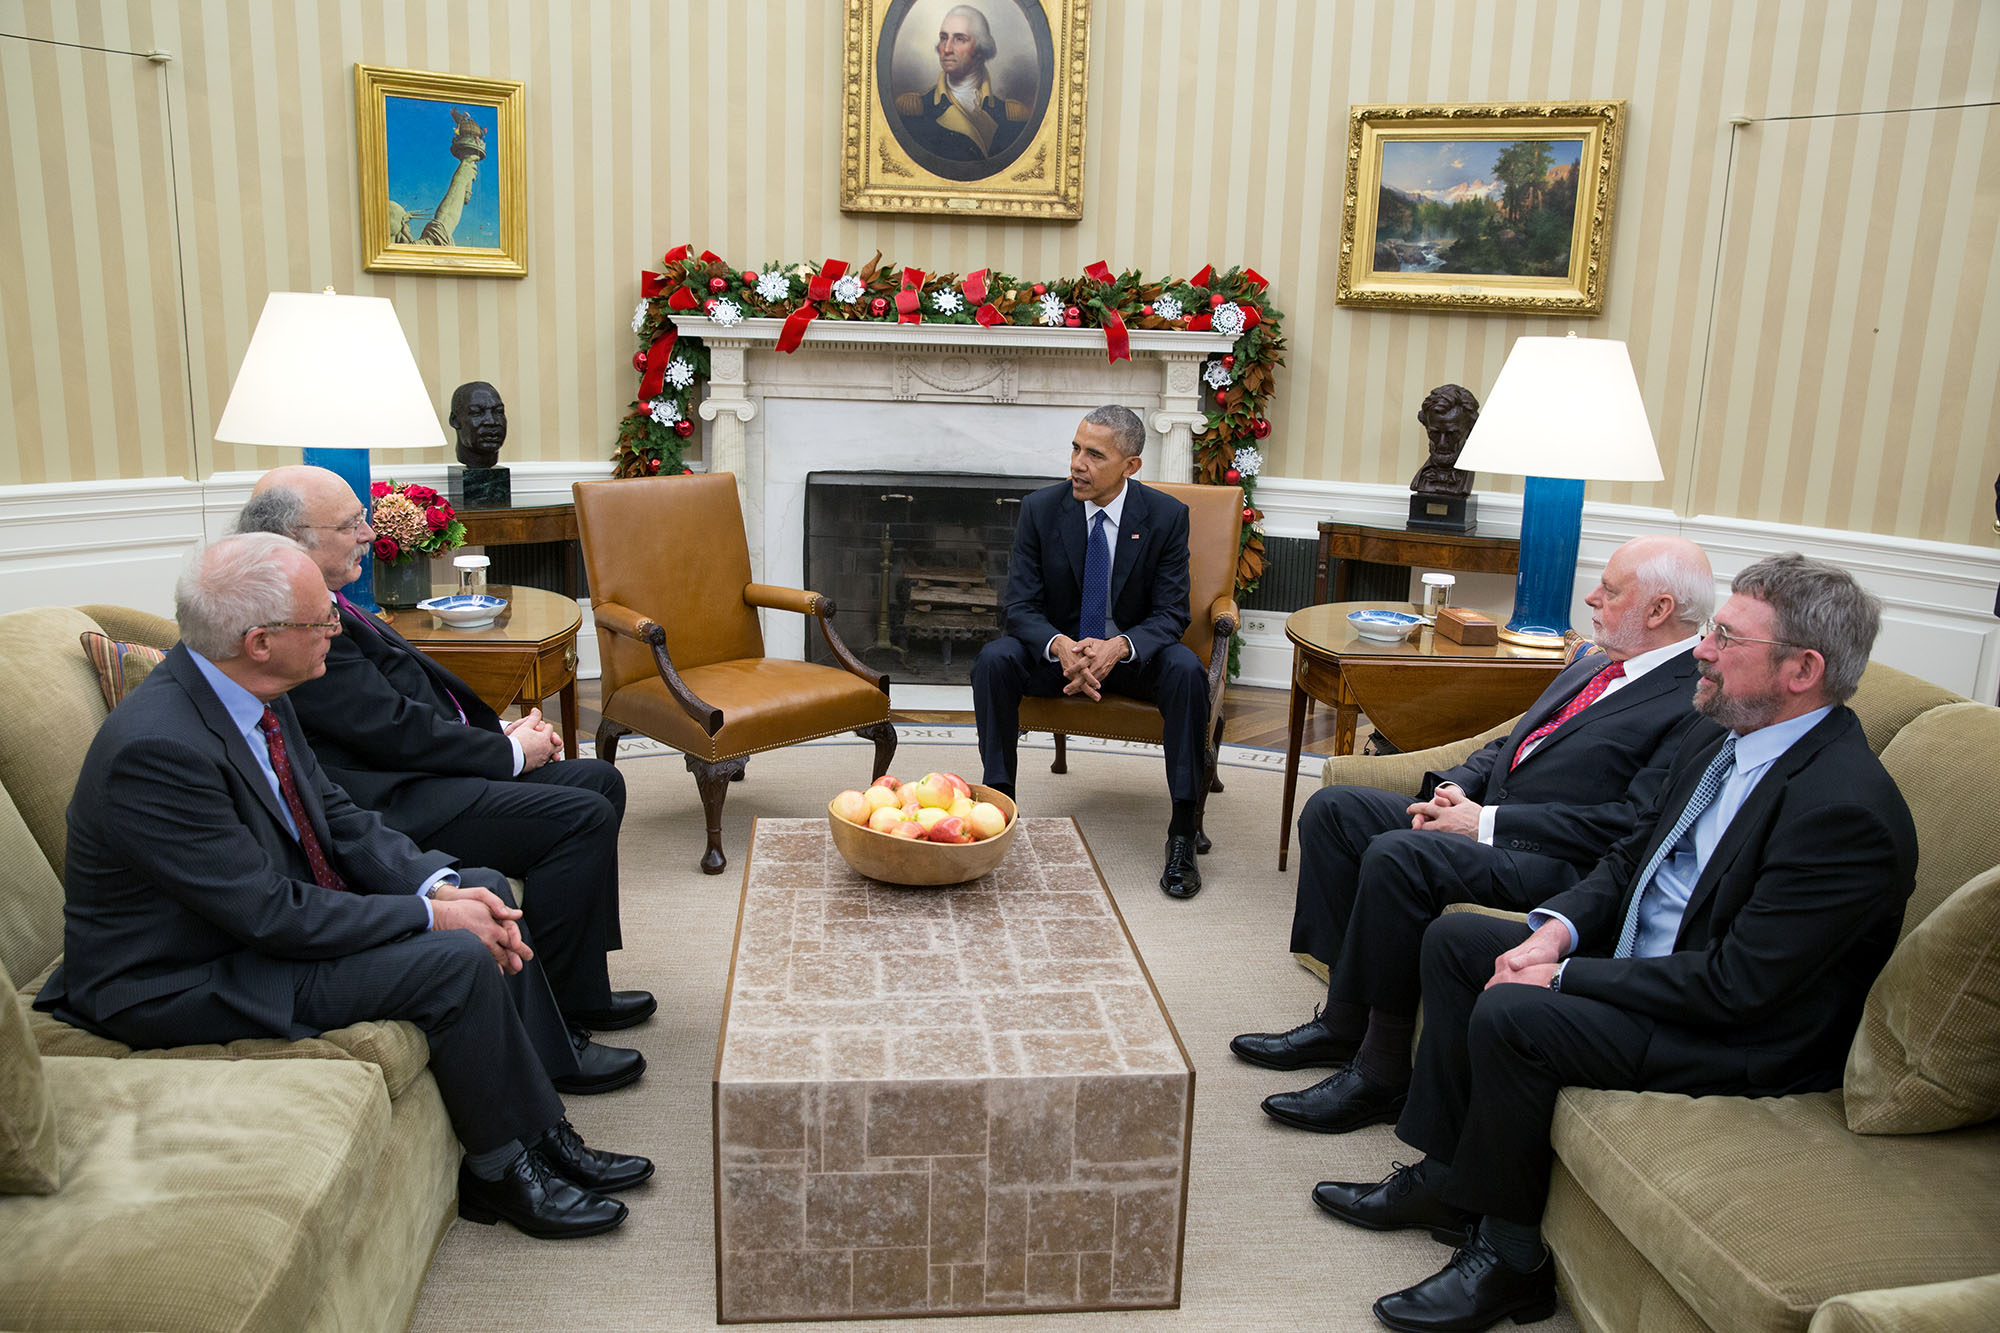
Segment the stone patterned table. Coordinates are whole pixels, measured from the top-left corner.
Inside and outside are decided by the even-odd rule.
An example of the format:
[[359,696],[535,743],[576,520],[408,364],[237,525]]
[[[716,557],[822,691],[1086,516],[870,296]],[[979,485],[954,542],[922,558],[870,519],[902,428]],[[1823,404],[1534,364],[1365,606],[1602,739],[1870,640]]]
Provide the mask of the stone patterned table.
[[718,1321],[1172,1307],[1179,1303],[1194,1071],[1073,819],[1024,819],[1004,862],[980,881],[942,889],[890,888],[859,877],[838,857],[822,820],[758,820],[747,865],[713,1089]]

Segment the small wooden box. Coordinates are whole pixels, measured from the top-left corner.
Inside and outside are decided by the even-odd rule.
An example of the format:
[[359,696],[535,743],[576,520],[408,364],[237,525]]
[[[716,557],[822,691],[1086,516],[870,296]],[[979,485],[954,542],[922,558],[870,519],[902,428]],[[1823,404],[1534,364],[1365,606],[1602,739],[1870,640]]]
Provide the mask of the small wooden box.
[[1435,625],[1436,632],[1453,641],[1466,646],[1496,645],[1498,638],[1498,626],[1494,620],[1478,612],[1447,606],[1438,613]]

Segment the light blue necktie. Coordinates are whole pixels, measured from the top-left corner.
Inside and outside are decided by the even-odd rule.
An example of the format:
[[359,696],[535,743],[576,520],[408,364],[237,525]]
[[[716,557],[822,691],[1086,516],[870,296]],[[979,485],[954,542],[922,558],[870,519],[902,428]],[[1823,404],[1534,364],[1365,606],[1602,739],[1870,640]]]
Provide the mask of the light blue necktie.
[[1708,766],[1668,836],[1660,843],[1635,884],[1614,956],[1621,959],[1633,956],[1639,931],[1642,902],[1659,868],[1702,814],[1713,804],[1723,787],[1727,776],[1733,766],[1737,736],[1728,735]]
[[1107,515],[1101,510],[1095,515],[1087,543],[1082,586],[1082,610],[1077,639],[1101,639],[1105,632],[1108,610],[1111,563],[1110,544],[1106,531]]

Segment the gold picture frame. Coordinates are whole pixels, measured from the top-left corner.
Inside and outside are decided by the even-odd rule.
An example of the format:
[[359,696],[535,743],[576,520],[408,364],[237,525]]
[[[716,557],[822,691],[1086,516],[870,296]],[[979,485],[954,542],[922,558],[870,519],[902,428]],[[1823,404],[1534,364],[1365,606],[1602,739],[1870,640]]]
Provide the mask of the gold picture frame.
[[[962,17],[951,22],[960,45],[946,52],[942,28],[959,0],[844,0],[842,211],[971,215],[1081,220],[1090,0],[971,0],[985,29],[984,40]],[[946,92],[953,75],[976,88],[976,102],[964,106]]]
[[355,85],[364,268],[370,271],[441,275],[522,277],[527,274],[524,83],[357,63]]
[[1391,308],[1597,316],[1603,313],[1610,230],[1625,124],[1624,100],[1532,104],[1367,105],[1351,107],[1336,303]]

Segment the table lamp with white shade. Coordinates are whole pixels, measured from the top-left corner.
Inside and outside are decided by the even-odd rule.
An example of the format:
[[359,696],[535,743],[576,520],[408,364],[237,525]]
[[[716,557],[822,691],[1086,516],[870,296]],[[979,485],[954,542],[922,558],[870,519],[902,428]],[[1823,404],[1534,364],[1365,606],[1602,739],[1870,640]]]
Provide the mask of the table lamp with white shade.
[[[440,449],[447,443],[436,411],[391,303],[386,298],[338,295],[329,287],[319,294],[278,292],[269,294],[214,434],[217,442],[303,449],[305,462],[338,473],[365,507],[370,506],[370,449]],[[375,610],[371,580],[372,556],[364,552],[360,577],[343,592],[364,609]]]
[[1513,614],[1500,637],[1520,645],[1558,647],[1569,630],[1585,481],[1660,481],[1664,476],[1625,342],[1582,338],[1567,337],[1521,337],[1515,342],[1456,462],[1458,469],[1525,476],[1519,565]]

